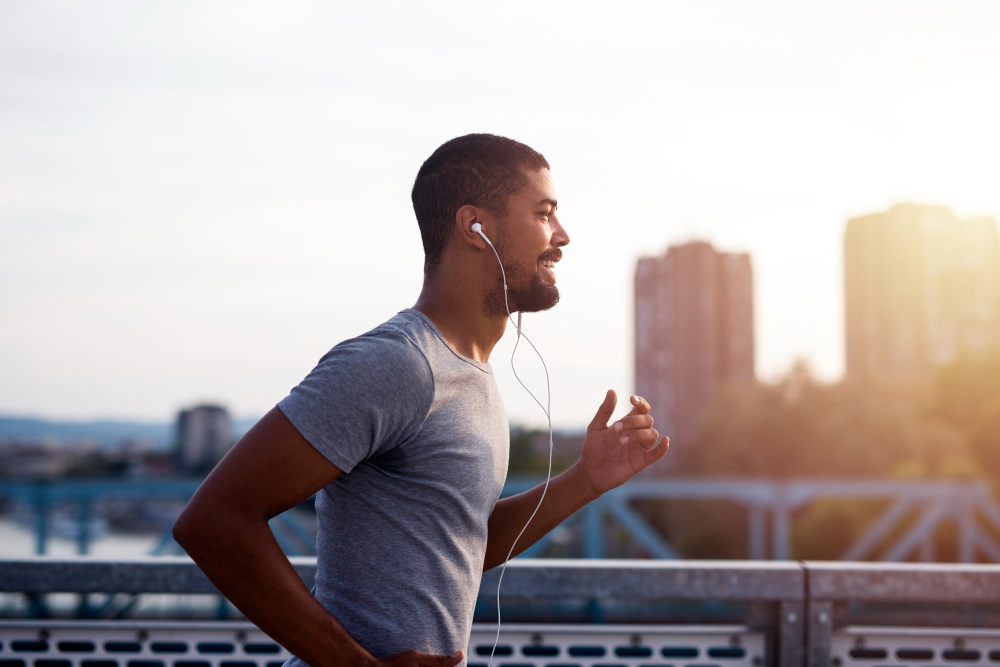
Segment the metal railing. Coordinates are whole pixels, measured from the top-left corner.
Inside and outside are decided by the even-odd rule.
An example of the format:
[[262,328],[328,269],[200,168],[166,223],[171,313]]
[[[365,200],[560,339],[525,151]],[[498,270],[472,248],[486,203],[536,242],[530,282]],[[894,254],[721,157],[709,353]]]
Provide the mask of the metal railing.
[[1000,567],[994,565],[867,563],[823,563],[807,562],[803,565],[806,576],[808,622],[807,629],[808,667],[840,667],[848,665],[964,665],[975,667],[1000,664]]
[[[497,667],[674,667],[707,666],[843,667],[849,665],[967,665],[975,667],[1000,664],[1000,565],[882,564],[829,562],[521,560],[509,564],[502,591],[505,618]],[[0,620],[0,665],[8,667],[277,667],[289,654],[246,621],[74,618]],[[181,556],[121,561],[43,558],[0,560],[0,594],[37,598],[70,591],[83,597],[100,594],[218,594],[193,562]],[[468,649],[470,667],[485,663],[496,630],[487,617],[495,597],[499,571],[485,572],[479,594],[484,612],[478,614]],[[596,623],[586,616],[567,622],[544,614],[565,612],[566,605],[590,610],[597,601],[606,615]],[[312,585],[316,567],[314,558],[292,558],[293,565],[308,587]]]
[[[747,557],[755,560],[792,558],[793,514],[819,500],[863,500],[887,503],[886,507],[853,543],[845,545],[840,559],[902,561],[913,558],[933,563],[935,535],[943,523],[953,525],[957,536],[957,559],[962,562],[1000,562],[1000,506],[993,497],[988,483],[982,480],[954,481],[923,481],[844,479],[760,480],[746,479],[671,479],[652,481],[634,480],[609,492],[568,519],[564,525],[576,527],[583,537],[582,557],[605,558],[605,525],[614,525],[652,557],[668,559],[680,558],[676,548],[635,509],[636,501],[725,500],[743,508],[747,518]],[[503,493],[515,493],[531,487],[534,481],[509,479]],[[538,557],[558,532],[553,530],[525,553]]]

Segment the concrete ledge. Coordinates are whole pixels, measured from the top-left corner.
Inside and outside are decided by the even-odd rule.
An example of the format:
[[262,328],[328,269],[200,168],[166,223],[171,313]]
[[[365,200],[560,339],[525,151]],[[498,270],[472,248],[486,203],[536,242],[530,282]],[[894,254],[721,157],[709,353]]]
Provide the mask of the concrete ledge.
[[[753,561],[662,561],[518,559],[510,563],[504,576],[502,593],[504,598],[533,599],[573,598],[643,599],[772,601],[803,600],[805,575],[801,566],[793,562]],[[105,560],[83,557],[43,557],[0,560],[0,591],[34,593],[69,592],[94,593],[218,593],[214,586],[187,556]],[[295,557],[290,560],[308,587],[312,585],[316,570],[316,559],[309,557]],[[501,568],[495,568],[483,575],[480,597],[495,598]]]
[[[988,603],[1000,600],[1000,565],[827,562],[755,561],[598,560],[516,559],[508,565],[503,581],[502,598],[527,600],[570,599],[778,601],[910,601]],[[0,558],[0,592],[46,593],[65,592],[96,593],[168,593],[183,594],[219,592],[186,555],[109,560],[84,557]],[[312,586],[317,569],[314,557],[292,557],[291,562],[308,587]],[[479,597],[495,598],[501,568],[484,573]]]
[[[100,593],[167,593],[184,594],[201,593],[218,594],[214,586],[188,556],[171,556],[108,560],[83,557],[42,557],[0,560],[0,592],[48,593],[61,592]],[[291,558],[293,565],[308,586],[312,586],[316,568],[315,558]]]
[[984,603],[1000,601],[1000,565],[951,564],[943,563],[894,563],[818,562],[803,562],[807,580],[808,597],[812,600],[837,601],[959,602]]
[[[510,562],[503,579],[502,598],[526,599],[583,598],[638,600],[646,599],[760,601],[802,600],[804,596],[804,574],[800,564],[793,562],[758,561],[711,561],[556,559],[521,559]],[[484,574],[479,597],[495,598],[501,568],[495,568]]]

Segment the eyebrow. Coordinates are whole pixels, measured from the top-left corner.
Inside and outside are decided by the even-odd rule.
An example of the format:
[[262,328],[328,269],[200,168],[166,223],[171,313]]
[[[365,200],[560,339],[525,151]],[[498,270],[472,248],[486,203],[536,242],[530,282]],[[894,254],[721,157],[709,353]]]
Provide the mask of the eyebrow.
[[550,198],[546,198],[537,203],[540,204],[549,204],[552,206],[553,210],[557,208],[558,204],[556,200]]

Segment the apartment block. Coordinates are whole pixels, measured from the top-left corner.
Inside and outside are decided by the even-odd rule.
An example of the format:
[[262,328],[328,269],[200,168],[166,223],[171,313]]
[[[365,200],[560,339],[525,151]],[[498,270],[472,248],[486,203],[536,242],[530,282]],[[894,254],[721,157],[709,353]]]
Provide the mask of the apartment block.
[[752,269],[749,255],[717,252],[707,241],[671,246],[662,256],[639,259],[635,276],[635,390],[650,402],[658,431],[680,439],[689,438],[696,430],[699,420],[722,384],[729,382],[749,382],[755,379]]
[[1000,340],[1000,236],[995,218],[979,217],[960,219],[947,207],[908,203],[895,206],[885,212],[848,220],[844,245],[845,286],[846,372],[849,378],[872,379],[905,382],[922,380],[934,366],[952,361],[961,350],[978,355]]

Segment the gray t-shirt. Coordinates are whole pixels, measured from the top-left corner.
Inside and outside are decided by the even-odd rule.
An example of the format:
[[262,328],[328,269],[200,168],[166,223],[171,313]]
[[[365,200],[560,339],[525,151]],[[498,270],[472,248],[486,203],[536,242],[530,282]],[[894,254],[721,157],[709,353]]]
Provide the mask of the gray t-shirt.
[[[317,575],[313,593],[354,639],[377,658],[412,649],[441,655],[467,648],[487,543],[487,522],[504,484],[508,465],[509,431],[505,410],[489,364],[480,363],[455,353],[434,324],[423,313],[407,308],[372,331],[334,346],[278,406],[307,441],[345,473],[317,493]],[[307,663],[293,657],[285,667],[301,667]]]

